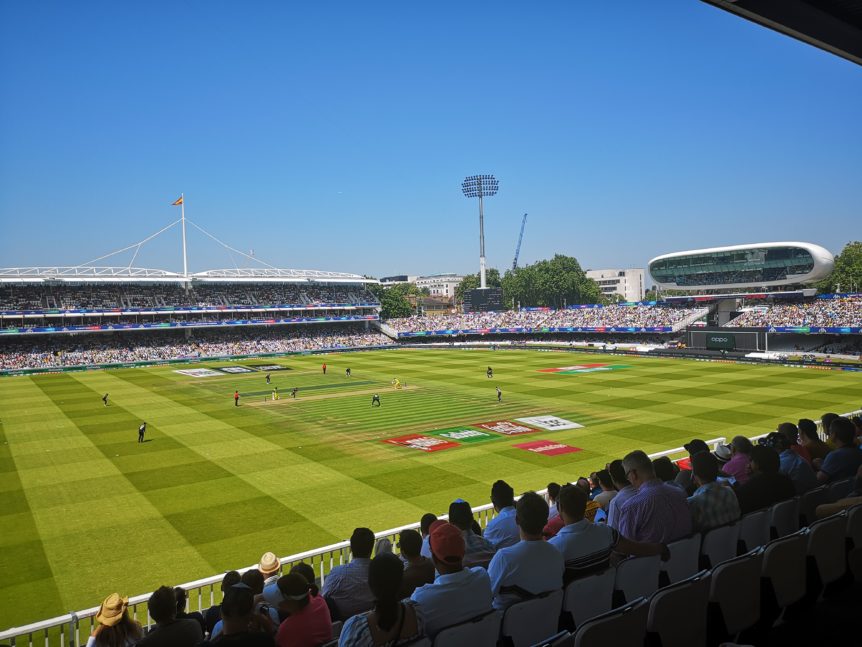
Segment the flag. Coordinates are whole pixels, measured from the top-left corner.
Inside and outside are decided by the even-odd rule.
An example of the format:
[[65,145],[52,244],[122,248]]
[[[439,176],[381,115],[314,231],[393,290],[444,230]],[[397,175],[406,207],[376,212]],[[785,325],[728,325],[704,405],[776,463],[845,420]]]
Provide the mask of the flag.
[[177,199],[173,204],[172,202],[172,206],[176,206],[184,204],[183,203],[183,198],[181,195],[181,197]]

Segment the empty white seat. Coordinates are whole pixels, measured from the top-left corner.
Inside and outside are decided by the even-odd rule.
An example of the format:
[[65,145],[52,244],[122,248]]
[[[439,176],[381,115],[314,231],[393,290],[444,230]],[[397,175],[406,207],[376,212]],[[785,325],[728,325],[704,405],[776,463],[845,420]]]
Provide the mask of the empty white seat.
[[787,536],[799,530],[799,497],[794,498],[774,504],[770,509],[770,526],[776,538]]
[[792,534],[772,541],[764,547],[761,575],[770,585],[776,603],[781,610],[789,605],[802,599],[806,591],[806,554],[808,528],[803,528]]
[[770,514],[769,509],[763,509],[758,511],[752,512],[742,517],[739,523],[739,541],[743,547],[743,551],[747,552],[764,545],[770,541]]
[[572,634],[568,631],[564,630],[532,646],[533,647],[572,647],[574,644],[574,634]]
[[709,601],[718,608],[723,626],[723,633],[736,637],[742,631],[755,625],[759,619],[761,606],[760,583],[764,548],[761,546],[743,555],[718,564],[712,570],[710,585]]
[[658,588],[661,560],[659,556],[630,557],[622,561],[617,565],[615,577],[614,589],[621,592],[626,602],[642,597],[646,598],[652,595]]
[[613,591],[616,571],[612,567],[599,573],[574,580],[565,587],[562,611],[571,615],[574,627],[580,626],[584,621],[612,610]]
[[705,557],[709,568],[721,562],[735,557],[737,553],[737,544],[740,528],[738,523],[731,524],[714,528],[704,533],[701,548],[701,555]]
[[660,563],[660,570],[666,574],[670,583],[675,583],[695,575],[699,570],[699,558],[702,539],[702,535],[698,533],[689,537],[672,542],[667,545],[670,555],[669,561]]
[[809,526],[807,553],[815,561],[821,585],[825,585],[842,577],[846,571],[845,534],[847,514],[842,512],[820,520]]
[[434,647],[460,647],[464,645],[474,645],[478,647],[496,647],[500,632],[501,615],[495,610],[488,613],[441,630],[436,636],[433,643]]
[[855,481],[853,478],[848,478],[828,484],[829,498],[830,502],[834,502],[847,496],[853,488]]
[[800,505],[799,512],[801,525],[810,525],[816,520],[816,507],[822,504],[830,502],[830,496],[828,486],[821,486],[805,493],[800,496]]
[[707,632],[707,611],[710,576],[709,571],[704,570],[689,578],[658,590],[650,600],[646,632],[659,635],[662,647],[705,647]]
[[854,549],[862,549],[862,504],[857,504],[847,510],[847,521],[845,533],[847,538],[851,540]]
[[563,596],[561,588],[515,604],[510,607],[504,612],[500,634],[504,638],[509,638],[515,647],[527,647],[543,640],[557,631]]
[[644,598],[638,598],[629,603],[612,611],[587,621],[575,633],[575,647],[643,647],[646,631],[649,607],[648,601]]

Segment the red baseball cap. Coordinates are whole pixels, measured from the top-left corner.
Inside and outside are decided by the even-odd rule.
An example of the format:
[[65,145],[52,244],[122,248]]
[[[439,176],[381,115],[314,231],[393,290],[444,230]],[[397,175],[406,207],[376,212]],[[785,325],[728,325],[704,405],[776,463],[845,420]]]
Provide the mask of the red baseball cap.
[[439,561],[450,563],[456,563],[461,561],[465,554],[465,542],[461,530],[452,524],[443,520],[439,520],[431,525],[429,537],[430,547],[433,554]]

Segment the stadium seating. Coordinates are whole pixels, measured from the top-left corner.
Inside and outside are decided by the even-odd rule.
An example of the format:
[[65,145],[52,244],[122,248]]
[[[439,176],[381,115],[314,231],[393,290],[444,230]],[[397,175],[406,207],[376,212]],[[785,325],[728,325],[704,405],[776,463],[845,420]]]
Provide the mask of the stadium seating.
[[836,299],[820,299],[803,303],[773,303],[746,311],[724,325],[730,327],[767,327],[772,326],[857,327],[862,326],[862,297],[854,296]]

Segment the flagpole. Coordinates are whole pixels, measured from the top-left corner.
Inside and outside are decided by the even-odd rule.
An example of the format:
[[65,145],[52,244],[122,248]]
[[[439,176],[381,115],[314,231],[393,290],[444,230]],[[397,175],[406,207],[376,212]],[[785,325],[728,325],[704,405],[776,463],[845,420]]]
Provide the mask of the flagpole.
[[181,194],[180,202],[181,210],[182,236],[183,264],[183,274],[184,278],[188,278],[187,263],[186,227],[184,211],[184,194]]

